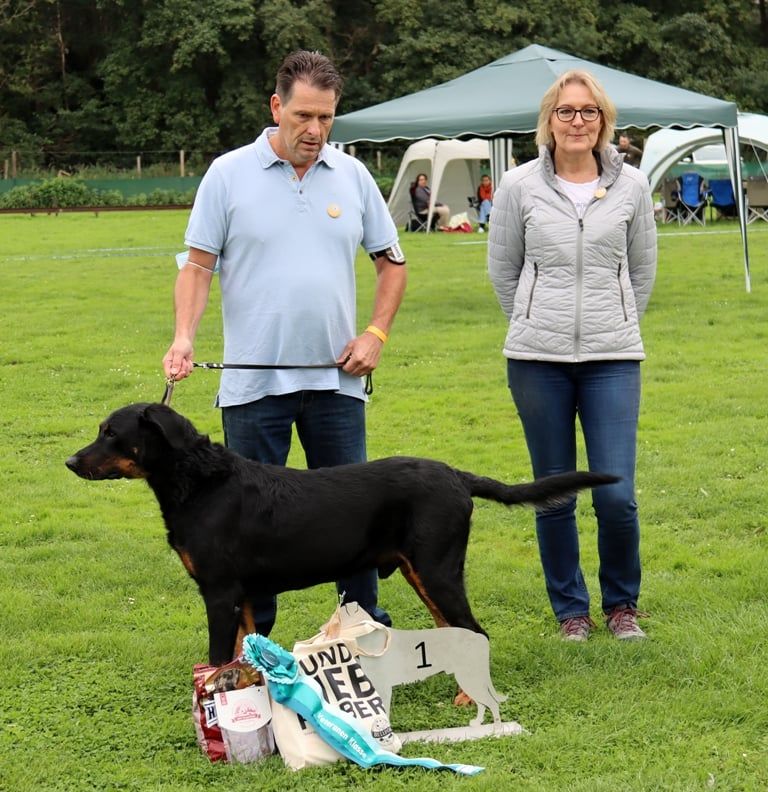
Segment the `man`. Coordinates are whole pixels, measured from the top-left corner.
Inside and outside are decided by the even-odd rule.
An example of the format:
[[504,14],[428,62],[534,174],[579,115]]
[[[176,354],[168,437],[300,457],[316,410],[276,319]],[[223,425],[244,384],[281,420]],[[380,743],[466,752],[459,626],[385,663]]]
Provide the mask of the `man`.
[[[270,105],[276,127],[266,129],[254,142],[215,159],[200,185],[184,237],[189,252],[181,254],[175,290],[175,337],[163,360],[166,376],[178,380],[192,373],[194,337],[207,302],[214,272],[220,275],[224,332],[224,359],[226,363],[300,365],[337,363],[339,367],[266,370],[226,369],[222,374],[216,405],[221,406],[225,445],[258,462],[285,465],[294,423],[310,468],[366,461],[363,377],[376,368],[406,285],[406,272],[396,229],[374,180],[360,162],[326,144],[342,89],[342,79],[329,59],[316,52],[296,51],[280,65]],[[367,329],[357,335],[354,256],[360,243],[372,257],[377,275],[374,303]],[[389,616],[377,606],[377,577],[375,571],[336,583],[348,602],[354,600],[380,621],[390,625]],[[276,618],[276,600],[269,596],[253,613],[258,631],[267,636]]]
[[624,156],[624,161],[628,164],[634,167],[639,167],[642,157],[642,150],[632,144],[629,137],[625,132],[619,135],[619,142],[617,147],[617,151]]

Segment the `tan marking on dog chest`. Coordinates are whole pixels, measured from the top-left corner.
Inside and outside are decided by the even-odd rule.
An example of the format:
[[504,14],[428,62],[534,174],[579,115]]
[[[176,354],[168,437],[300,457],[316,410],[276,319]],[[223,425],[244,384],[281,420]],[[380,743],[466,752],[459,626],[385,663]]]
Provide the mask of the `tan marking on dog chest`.
[[187,551],[182,548],[175,548],[184,566],[190,575],[194,578],[196,573],[195,567],[192,559],[190,555]]

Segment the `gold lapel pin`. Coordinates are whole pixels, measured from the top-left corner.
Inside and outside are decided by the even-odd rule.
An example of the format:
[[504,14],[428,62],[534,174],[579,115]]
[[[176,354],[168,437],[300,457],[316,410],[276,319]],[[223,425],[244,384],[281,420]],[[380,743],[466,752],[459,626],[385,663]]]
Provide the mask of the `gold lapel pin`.
[[601,187],[596,190],[594,194],[595,198],[599,199],[603,198],[606,194],[607,190],[603,187]]
[[335,204],[328,205],[327,211],[328,215],[332,218],[338,218],[341,214],[341,210],[339,206]]

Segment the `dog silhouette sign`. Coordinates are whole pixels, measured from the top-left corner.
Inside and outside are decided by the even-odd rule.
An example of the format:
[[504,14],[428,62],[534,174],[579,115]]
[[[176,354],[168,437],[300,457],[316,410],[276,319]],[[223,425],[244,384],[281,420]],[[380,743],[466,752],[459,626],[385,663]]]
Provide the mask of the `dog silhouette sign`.
[[454,676],[462,692],[477,705],[477,713],[470,726],[482,726],[487,709],[492,713],[494,725],[501,725],[499,704],[507,699],[495,689],[490,676],[489,641],[484,635],[462,628],[445,627],[413,631],[387,628],[372,620],[368,613],[355,603],[348,603],[337,610],[338,628],[345,639],[356,646],[360,665],[376,689],[387,712],[390,712],[393,687],[424,680],[439,673],[448,673]]

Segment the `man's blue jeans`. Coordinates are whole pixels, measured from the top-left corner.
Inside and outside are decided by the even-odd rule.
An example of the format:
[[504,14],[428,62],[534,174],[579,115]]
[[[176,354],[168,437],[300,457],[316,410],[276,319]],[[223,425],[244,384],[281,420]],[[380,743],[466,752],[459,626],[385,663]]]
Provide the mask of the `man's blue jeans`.
[[[246,404],[222,408],[222,419],[226,446],[249,459],[270,464],[285,465],[289,454],[294,422],[304,451],[308,468],[318,468],[366,461],[365,405],[362,400],[328,391],[302,391],[284,395],[270,396]],[[378,580],[376,569],[337,582],[337,592],[344,593],[345,601],[356,601],[378,621],[391,626],[390,616],[377,606]],[[253,604],[255,622],[263,635],[268,635],[275,621],[277,606],[276,597],[272,596]]]
[[[576,415],[580,420],[590,470],[621,476],[621,482],[593,489],[592,500],[598,527],[599,578],[604,613],[618,606],[636,607],[640,586],[639,527],[634,488],[637,427],[640,397],[640,361],[608,361],[568,364],[533,361],[508,360],[508,383],[523,426],[535,477],[576,470]],[[536,515],[537,535],[547,590],[557,620],[589,614],[589,596],[580,566],[574,498],[565,505]]]

